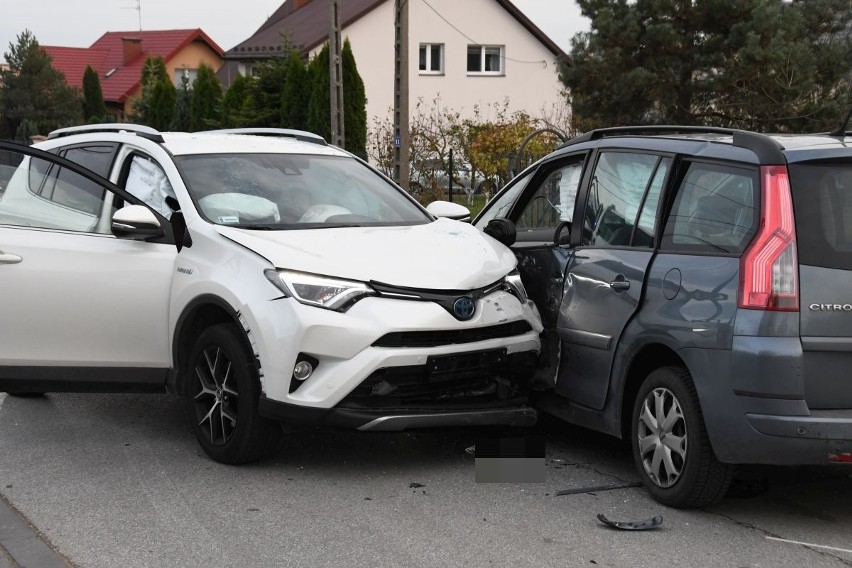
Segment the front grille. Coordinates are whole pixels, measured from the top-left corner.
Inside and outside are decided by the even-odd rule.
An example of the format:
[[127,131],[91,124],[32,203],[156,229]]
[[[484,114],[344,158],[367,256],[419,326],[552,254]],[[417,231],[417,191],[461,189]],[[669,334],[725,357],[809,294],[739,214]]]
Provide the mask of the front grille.
[[535,370],[536,356],[534,352],[506,354],[504,350],[489,350],[428,359],[427,365],[384,368],[376,371],[351,392],[338,406],[347,408],[394,409],[466,407],[481,405],[486,406],[515,401],[527,395],[531,378]]
[[434,347],[447,345],[462,344],[521,335],[533,330],[527,321],[517,321],[510,323],[485,327],[457,330],[414,331],[404,332],[393,332],[383,336],[372,344],[376,347]]

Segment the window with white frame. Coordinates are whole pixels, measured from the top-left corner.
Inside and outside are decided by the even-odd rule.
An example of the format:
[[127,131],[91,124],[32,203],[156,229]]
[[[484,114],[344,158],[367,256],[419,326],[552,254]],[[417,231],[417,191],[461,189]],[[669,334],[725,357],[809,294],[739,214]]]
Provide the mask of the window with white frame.
[[502,75],[505,73],[504,64],[504,46],[484,45],[468,45],[467,54],[467,70],[468,74],[479,74]]
[[444,44],[430,44],[426,43],[419,46],[419,70],[420,74],[443,74],[444,70],[443,58],[444,52]]

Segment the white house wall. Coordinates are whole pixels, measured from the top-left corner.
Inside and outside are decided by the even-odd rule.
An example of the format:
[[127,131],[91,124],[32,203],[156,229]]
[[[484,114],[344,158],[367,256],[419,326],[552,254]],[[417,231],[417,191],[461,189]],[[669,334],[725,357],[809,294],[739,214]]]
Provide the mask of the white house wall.
[[[494,0],[409,0],[409,84],[411,109],[420,97],[428,103],[438,95],[443,106],[461,113],[464,118],[472,118],[477,104],[488,119],[488,105],[501,105],[507,99],[510,111],[523,110],[533,116],[542,116],[542,111],[562,102],[555,55]],[[350,40],[360,75],[364,80],[367,96],[368,125],[372,126],[375,117],[392,117],[394,75],[394,49],[393,0],[388,0],[368,14],[343,30],[343,36]],[[467,46],[474,43],[505,46],[504,74],[499,76],[476,76],[467,74]],[[440,75],[421,75],[418,69],[420,43],[444,43],[444,73]],[[454,29],[431,9],[426,1],[463,34]]]

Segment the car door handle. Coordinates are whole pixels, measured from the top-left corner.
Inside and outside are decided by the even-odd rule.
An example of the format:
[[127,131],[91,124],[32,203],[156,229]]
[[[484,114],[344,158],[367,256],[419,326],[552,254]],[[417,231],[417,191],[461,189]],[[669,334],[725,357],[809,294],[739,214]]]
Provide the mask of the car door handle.
[[618,278],[614,281],[610,282],[610,287],[614,290],[619,291],[628,290],[630,287],[630,282],[622,278],[620,279]]
[[0,264],[14,264],[22,262],[22,257],[14,254],[5,253],[0,250]]

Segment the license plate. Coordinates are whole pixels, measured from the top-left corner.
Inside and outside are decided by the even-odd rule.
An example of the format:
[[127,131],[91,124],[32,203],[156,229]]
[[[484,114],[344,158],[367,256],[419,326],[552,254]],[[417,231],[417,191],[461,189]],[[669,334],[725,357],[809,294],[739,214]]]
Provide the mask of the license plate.
[[427,367],[430,380],[442,380],[456,374],[465,374],[471,372],[494,369],[505,364],[507,356],[506,348],[487,350],[448,355],[430,356],[427,360]]

